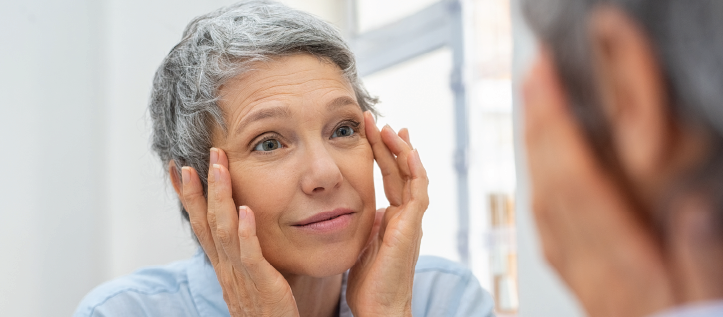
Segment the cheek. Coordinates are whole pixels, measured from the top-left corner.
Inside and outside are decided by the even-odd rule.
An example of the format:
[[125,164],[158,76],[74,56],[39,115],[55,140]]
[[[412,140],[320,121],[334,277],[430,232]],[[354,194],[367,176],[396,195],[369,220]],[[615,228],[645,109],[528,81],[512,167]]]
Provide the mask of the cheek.
[[232,179],[233,197],[234,201],[238,206],[245,205],[251,208],[256,217],[257,225],[257,233],[260,237],[278,231],[278,220],[282,212],[292,197],[294,190],[293,186],[294,182],[290,181],[283,176],[285,171],[277,166],[273,169],[268,166],[246,166],[242,164],[237,164],[236,166],[232,166],[230,171]]
[[366,208],[375,209],[375,195],[373,173],[373,168],[374,160],[372,151],[370,146],[367,143],[366,146],[361,146],[353,151],[344,154],[338,162],[338,165],[344,176],[349,182],[354,189],[358,192]]

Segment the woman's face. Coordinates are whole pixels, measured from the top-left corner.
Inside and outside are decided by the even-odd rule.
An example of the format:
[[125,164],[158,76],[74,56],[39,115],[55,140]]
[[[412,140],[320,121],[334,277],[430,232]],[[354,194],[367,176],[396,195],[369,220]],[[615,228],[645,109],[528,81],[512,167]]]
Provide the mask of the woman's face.
[[228,131],[214,130],[213,145],[225,151],[228,157],[233,189],[233,198],[236,204],[249,206],[256,216],[257,235],[265,258],[283,274],[307,275],[319,277],[342,273],[354,264],[369,235],[374,221],[375,205],[373,178],[373,153],[365,135],[363,115],[351,86],[336,65],[305,54],[299,54],[256,63],[254,69],[221,86],[219,104],[225,116]]

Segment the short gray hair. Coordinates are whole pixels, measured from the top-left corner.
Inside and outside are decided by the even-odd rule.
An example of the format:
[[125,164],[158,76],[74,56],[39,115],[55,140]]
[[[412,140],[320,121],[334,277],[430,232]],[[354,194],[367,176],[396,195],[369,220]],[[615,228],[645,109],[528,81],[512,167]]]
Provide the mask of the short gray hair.
[[581,123],[602,159],[610,164],[609,137],[595,88],[588,24],[590,14],[596,6],[609,4],[622,10],[640,25],[652,42],[667,83],[671,112],[680,123],[694,125],[707,131],[712,139],[711,155],[708,162],[682,180],[686,189],[680,191],[696,191],[711,199],[712,208],[718,208],[719,219],[723,222],[723,1],[714,0],[524,0],[524,10],[528,21],[534,32],[551,50],[563,84],[567,89],[573,112]]
[[[270,0],[247,0],[193,19],[187,27],[180,42],[168,54],[155,74],[149,108],[150,117],[152,121],[152,148],[166,167],[172,159],[179,166],[191,166],[197,171],[207,193],[207,178],[212,126],[216,125],[225,130],[222,110],[218,105],[218,90],[224,82],[250,69],[250,64],[261,61],[267,61],[277,57],[298,54],[310,54],[334,64],[339,67],[353,88],[358,102],[363,111],[369,110],[376,114],[375,106],[377,99],[370,96],[363,86],[357,74],[354,56],[338,31],[331,25],[311,15]],[[182,216],[188,220],[188,215],[181,205]]]

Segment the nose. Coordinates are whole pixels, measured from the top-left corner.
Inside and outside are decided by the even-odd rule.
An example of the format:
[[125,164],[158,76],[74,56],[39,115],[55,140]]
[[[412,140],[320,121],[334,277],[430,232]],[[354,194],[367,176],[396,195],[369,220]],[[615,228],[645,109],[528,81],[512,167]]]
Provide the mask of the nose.
[[334,158],[323,145],[321,145],[310,148],[304,160],[303,167],[303,173],[301,181],[302,190],[308,195],[315,195],[331,191],[333,189],[338,187],[342,184],[343,178],[342,174]]

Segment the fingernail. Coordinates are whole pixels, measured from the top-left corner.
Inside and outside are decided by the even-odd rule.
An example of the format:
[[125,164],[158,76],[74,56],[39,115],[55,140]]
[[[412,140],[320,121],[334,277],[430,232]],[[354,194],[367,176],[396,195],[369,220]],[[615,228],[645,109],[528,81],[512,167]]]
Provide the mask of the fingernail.
[[245,219],[247,215],[247,207],[245,206],[240,206],[239,209],[239,219]]
[[214,164],[218,162],[218,149],[214,148],[211,148],[210,153],[210,164]]
[[189,167],[185,166],[183,167],[182,168],[182,182],[184,185],[187,184],[190,178],[190,174]]

